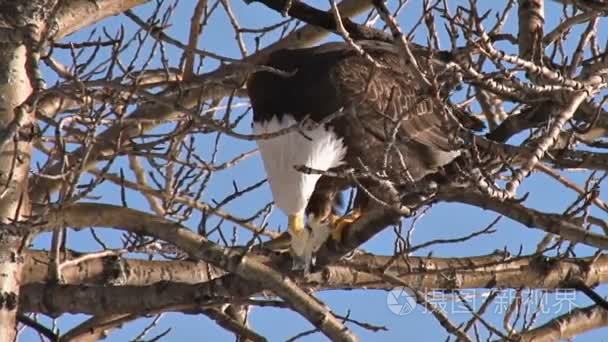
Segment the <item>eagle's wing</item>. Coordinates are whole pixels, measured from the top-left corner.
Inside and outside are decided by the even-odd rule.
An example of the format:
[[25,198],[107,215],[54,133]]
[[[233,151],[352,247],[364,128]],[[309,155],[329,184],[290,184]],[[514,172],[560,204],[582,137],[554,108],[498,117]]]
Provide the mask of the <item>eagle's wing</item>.
[[[343,141],[348,150],[346,164],[356,168],[362,164],[377,169],[386,166],[393,170],[408,169],[414,179],[418,179],[451,161],[456,155],[450,135],[458,125],[456,121],[450,124],[451,117],[445,117],[444,109],[431,99],[427,91],[414,76],[410,66],[399,54],[395,47],[389,44],[359,42],[382,67],[376,67],[346,43],[331,43],[307,49],[281,50],[270,55],[266,64],[275,68],[294,73],[290,76],[282,76],[275,73],[262,71],[253,75],[248,83],[249,93],[254,109],[254,121],[264,120],[266,115],[281,115],[288,113],[300,121],[305,116],[319,123],[340,109],[347,114],[336,117],[329,125]],[[399,153],[386,153],[387,142],[392,141],[394,136],[398,145]],[[386,165],[386,159],[382,156],[387,154],[393,160],[390,165]]]
[[378,137],[385,139],[390,139],[394,125],[399,122],[397,139],[402,142],[415,141],[430,148],[445,151],[454,150],[448,133],[457,123],[450,123],[442,110],[436,106],[431,97],[415,78],[408,64],[399,56],[391,52],[371,50],[370,53],[384,68],[375,67],[361,56],[355,55],[341,61],[337,66],[335,70],[334,80],[338,86],[340,95],[344,102],[351,102],[357,109],[358,116],[367,124],[368,129]]
[[337,120],[335,126],[343,137],[350,152],[348,163],[355,167],[363,166],[374,171],[387,171],[391,178],[417,180],[432,172],[453,160],[459,153],[455,148],[451,135],[459,123],[445,115],[444,109],[439,107],[428,92],[415,77],[409,66],[400,55],[392,50],[371,48],[366,50],[382,67],[377,67],[355,52],[341,59],[331,70],[331,78],[338,100],[348,111],[348,116]]

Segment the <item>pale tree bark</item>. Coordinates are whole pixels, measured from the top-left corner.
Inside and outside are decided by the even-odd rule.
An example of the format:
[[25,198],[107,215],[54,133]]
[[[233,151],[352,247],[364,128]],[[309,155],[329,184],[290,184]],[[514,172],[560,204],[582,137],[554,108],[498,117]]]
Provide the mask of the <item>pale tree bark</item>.
[[128,0],[124,1],[110,0],[89,1],[87,0],[75,0],[77,1],[60,2],[57,10],[56,19],[56,31],[54,38],[58,39],[91,25],[108,17],[119,14],[136,6],[146,3],[151,0]]
[[525,342],[546,342],[570,340],[580,334],[600,328],[605,328],[608,321],[608,310],[596,305],[577,309],[556,318],[538,327],[516,337],[518,341]]
[[519,33],[518,37],[519,43],[519,54],[522,58],[534,61],[535,62],[542,62],[543,52],[542,42],[545,15],[544,10],[544,0],[519,0]]
[[[17,133],[12,137],[8,137],[0,150],[0,181],[1,185],[0,200],[0,261],[0,341],[13,341],[16,333],[16,322],[23,264],[20,247],[26,234],[13,224],[28,215],[30,206],[27,191],[27,181],[30,164],[31,150],[30,143],[16,140]],[[39,33],[27,25],[38,26],[40,18],[34,18],[33,11],[40,11],[48,1],[24,1],[20,4],[13,1],[1,1],[0,5],[2,9],[2,41],[0,41],[0,130],[4,130],[4,136],[11,126],[17,129],[31,122],[31,113],[16,114],[18,106],[22,106],[32,92],[32,86],[26,67],[31,56],[32,38]]]

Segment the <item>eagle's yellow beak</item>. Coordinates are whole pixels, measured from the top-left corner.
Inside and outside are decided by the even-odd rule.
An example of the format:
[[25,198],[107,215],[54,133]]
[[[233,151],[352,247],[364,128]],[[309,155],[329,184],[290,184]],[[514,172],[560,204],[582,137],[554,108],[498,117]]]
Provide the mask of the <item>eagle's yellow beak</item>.
[[288,229],[292,236],[301,234],[304,229],[305,229],[304,222],[304,218],[303,214],[297,214],[293,215],[288,215]]

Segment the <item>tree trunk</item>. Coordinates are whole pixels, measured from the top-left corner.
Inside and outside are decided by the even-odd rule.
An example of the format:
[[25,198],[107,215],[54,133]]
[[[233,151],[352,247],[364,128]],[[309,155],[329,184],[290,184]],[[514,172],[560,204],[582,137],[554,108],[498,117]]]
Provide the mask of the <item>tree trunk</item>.
[[[20,136],[12,133],[0,149],[0,341],[15,341],[17,323],[16,318],[18,310],[17,306],[23,266],[23,259],[20,255],[20,250],[25,234],[15,223],[28,215],[30,205],[27,194],[27,179],[30,166],[31,146],[29,142],[18,141],[13,138]],[[20,14],[32,9],[32,3],[21,6],[11,1],[0,1],[2,16],[0,51],[0,131],[4,137],[9,131],[9,127],[15,124],[15,109],[25,101],[33,93],[27,70],[28,54],[25,41],[19,33],[25,31],[26,23],[32,23]],[[32,122],[27,113],[25,118],[18,119],[20,128],[25,123]]]

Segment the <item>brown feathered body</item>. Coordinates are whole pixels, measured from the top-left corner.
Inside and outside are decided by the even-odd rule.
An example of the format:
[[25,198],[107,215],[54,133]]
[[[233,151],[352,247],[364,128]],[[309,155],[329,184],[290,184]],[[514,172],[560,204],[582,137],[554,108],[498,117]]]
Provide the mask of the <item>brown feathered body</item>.
[[[427,90],[417,79],[409,64],[397,53],[395,47],[386,43],[370,42],[360,42],[367,52],[380,66],[375,65],[348,45],[344,43],[330,43],[316,47],[303,49],[283,50],[272,53],[263,64],[291,74],[287,75],[270,71],[258,71],[250,77],[247,87],[253,109],[254,125],[274,119],[282,120],[286,115],[298,122],[307,117],[318,124],[334,114],[334,119],[323,125],[337,136],[345,146],[345,154],[339,168],[351,168],[363,173],[379,173],[398,183],[418,180],[454,159],[458,154],[451,143],[450,131],[459,124],[449,120],[433,100]],[[324,218],[330,213],[337,194],[340,190],[352,185],[351,181],[324,176],[318,180],[306,211],[318,218]],[[266,160],[274,157],[263,153],[262,157]]]

